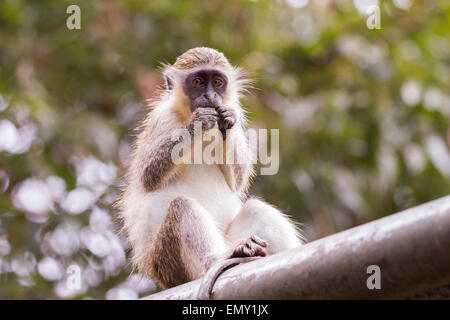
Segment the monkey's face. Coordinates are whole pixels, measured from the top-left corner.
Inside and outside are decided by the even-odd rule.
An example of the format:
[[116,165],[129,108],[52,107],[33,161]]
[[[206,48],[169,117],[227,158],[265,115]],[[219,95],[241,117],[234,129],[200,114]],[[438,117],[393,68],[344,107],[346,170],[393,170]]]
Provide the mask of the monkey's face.
[[191,73],[187,76],[184,82],[183,89],[189,99],[191,112],[200,107],[210,107],[214,108],[222,105],[222,102],[225,95],[228,83],[228,79],[226,75],[218,70],[214,69],[202,69]]

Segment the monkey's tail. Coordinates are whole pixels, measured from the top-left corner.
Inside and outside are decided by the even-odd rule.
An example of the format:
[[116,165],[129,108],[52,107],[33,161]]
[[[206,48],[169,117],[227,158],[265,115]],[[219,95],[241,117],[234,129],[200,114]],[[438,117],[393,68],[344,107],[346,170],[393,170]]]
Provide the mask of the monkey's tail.
[[207,272],[202,278],[199,289],[197,295],[197,300],[211,300],[212,291],[215,283],[217,279],[224,271],[237,265],[242,263],[246,263],[263,257],[259,256],[253,257],[243,257],[233,258],[227,259],[218,263],[210,268]]

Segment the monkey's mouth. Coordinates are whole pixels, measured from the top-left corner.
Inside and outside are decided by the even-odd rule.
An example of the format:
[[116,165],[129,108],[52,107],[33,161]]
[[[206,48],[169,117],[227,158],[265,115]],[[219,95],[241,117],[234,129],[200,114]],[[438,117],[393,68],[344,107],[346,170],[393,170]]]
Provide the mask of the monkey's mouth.
[[199,104],[195,103],[190,105],[190,111],[193,112],[197,109],[200,108],[217,108],[211,104]]
[[202,99],[201,100],[195,103],[192,111],[193,111],[198,108],[216,108],[220,106],[221,104],[221,102],[217,100],[212,101],[208,100]]

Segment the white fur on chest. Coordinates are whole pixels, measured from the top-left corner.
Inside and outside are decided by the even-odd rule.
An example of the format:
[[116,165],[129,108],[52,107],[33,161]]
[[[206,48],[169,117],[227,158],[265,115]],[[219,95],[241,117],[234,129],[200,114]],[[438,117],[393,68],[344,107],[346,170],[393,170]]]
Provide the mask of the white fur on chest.
[[191,198],[195,200],[202,205],[216,222],[217,226],[224,232],[233,219],[242,207],[242,203],[238,195],[230,189],[220,169],[215,165],[198,164],[200,165],[190,165],[186,167],[181,175],[168,185],[158,191],[146,194],[145,201],[150,207],[148,212],[153,229],[158,227],[167,209],[169,202],[179,196],[183,196]]

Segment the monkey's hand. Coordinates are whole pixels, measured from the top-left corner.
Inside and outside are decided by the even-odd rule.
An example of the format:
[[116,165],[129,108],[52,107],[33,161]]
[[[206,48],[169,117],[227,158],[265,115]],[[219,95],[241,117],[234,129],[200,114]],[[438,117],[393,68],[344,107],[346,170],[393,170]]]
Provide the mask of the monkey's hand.
[[224,139],[226,139],[226,131],[227,129],[231,129],[235,124],[237,120],[236,114],[235,114],[234,110],[228,107],[222,106],[221,106],[216,109],[218,113],[219,117],[218,125],[220,130],[222,133]]
[[193,129],[194,124],[196,121],[201,123],[202,125],[202,129],[205,130],[211,129],[217,123],[219,119],[219,115],[217,110],[213,108],[207,107],[199,107],[193,112],[189,126],[189,129]]
[[243,257],[266,256],[266,249],[267,245],[268,245],[266,241],[260,238],[253,234],[249,239],[245,240],[240,243],[235,247],[233,252],[229,258]]

